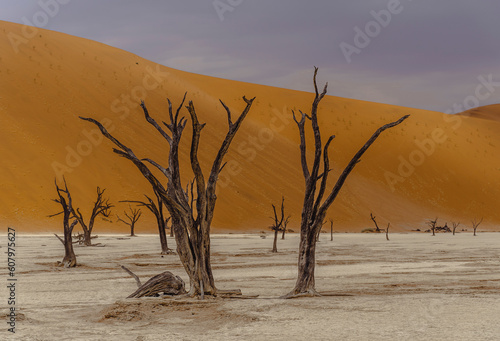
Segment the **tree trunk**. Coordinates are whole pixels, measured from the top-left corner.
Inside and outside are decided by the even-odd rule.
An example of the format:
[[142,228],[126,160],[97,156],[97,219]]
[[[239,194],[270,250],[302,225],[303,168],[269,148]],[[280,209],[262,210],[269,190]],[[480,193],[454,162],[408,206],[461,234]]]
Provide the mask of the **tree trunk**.
[[72,223],[71,227],[69,224],[69,221],[65,221],[64,224],[64,243],[65,255],[63,259],[62,264],[64,267],[74,267],[77,265],[76,256],[74,252],[72,238],[72,233],[74,225],[76,225],[76,221]]
[[171,254],[172,252],[172,250],[168,247],[168,243],[166,235],[165,227],[165,222],[160,222],[160,220],[158,220],[158,224],[159,232],[161,247],[161,254]]
[[86,246],[90,246],[92,245],[91,238],[91,231],[87,229],[84,229],[83,233],[84,237],[83,244]]
[[297,282],[296,280],[295,288],[288,294],[284,298],[298,295],[305,296],[317,296],[319,295],[315,289],[315,254],[317,233],[316,231],[322,227],[320,222],[320,226],[309,228],[310,232],[306,234],[303,239],[301,235],[301,240],[299,246],[298,273]]
[[176,237],[177,252],[188,276],[190,280],[190,286],[189,295],[193,296],[198,295],[216,295],[218,291],[215,284],[211,267],[210,256],[210,234],[201,232],[201,228],[199,233],[190,237],[198,242],[192,243],[184,232],[194,227],[183,227],[180,219],[174,215],[172,217],[172,226],[175,230],[174,233]]
[[285,238],[286,228],[283,228],[282,234],[282,238],[280,239],[284,240]]
[[130,226],[131,230],[130,236],[133,237],[135,237],[134,228],[134,224],[133,222]]
[[272,251],[273,253],[277,253],[278,252],[277,249],[277,243],[278,231],[277,228],[274,232],[274,236],[273,247]]

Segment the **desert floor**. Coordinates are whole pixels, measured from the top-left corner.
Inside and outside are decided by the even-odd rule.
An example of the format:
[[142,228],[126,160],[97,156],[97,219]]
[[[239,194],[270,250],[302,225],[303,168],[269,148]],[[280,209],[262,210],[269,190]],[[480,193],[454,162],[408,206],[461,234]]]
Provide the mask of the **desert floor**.
[[[475,238],[469,231],[456,234],[392,234],[389,242],[381,234],[335,234],[332,242],[328,234],[322,234],[317,251],[316,286],[320,292],[335,292],[338,296],[284,300],[277,298],[293,288],[296,275],[298,234],[291,234],[278,242],[279,254],[271,254],[272,236],[263,239],[258,235],[214,235],[212,239],[213,267],[217,285],[222,289],[240,288],[244,295],[260,295],[255,299],[183,299],[162,298],[124,299],[137,288],[134,279],[118,267],[123,264],[139,275],[143,282],[153,275],[169,270],[188,281],[176,254],[160,257],[158,237],[144,234],[134,238],[117,235],[100,235],[96,242],[102,243],[103,247],[75,247],[80,266],[72,269],[59,268],[54,264],[63,257],[63,245],[53,236],[17,235],[17,306],[20,311],[16,335],[9,334],[4,320],[0,339],[31,340],[323,340],[499,340],[500,333],[500,233],[480,233]],[[2,307],[6,311],[8,295],[6,285],[2,285]],[[2,265],[0,275],[7,283],[7,269]],[[1,249],[6,250],[6,236],[0,238]]]

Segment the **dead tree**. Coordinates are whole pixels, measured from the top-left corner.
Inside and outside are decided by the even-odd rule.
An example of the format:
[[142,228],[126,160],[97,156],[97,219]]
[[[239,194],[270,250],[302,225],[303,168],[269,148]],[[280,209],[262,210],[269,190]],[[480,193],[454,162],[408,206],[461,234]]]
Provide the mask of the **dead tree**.
[[475,217],[474,220],[472,222],[473,232],[473,236],[476,236],[476,231],[479,225],[482,223],[483,219],[482,217],[478,222]]
[[56,235],[61,242],[63,243],[65,251],[65,255],[61,264],[65,267],[75,267],[77,264],[76,256],[74,252],[72,238],[72,232],[75,226],[78,222],[78,220],[73,220],[70,224],[70,220],[74,218],[74,213],[72,205],[72,199],[65,180],[64,178],[64,189],[60,188],[57,183],[57,179],[55,182],[56,190],[59,198],[52,200],[54,201],[62,206],[62,211],[58,213],[48,216],[51,217],[57,216],[63,214],[64,239],[63,239]]
[[460,224],[460,222],[457,223],[453,222],[452,223],[453,229],[452,231],[454,236],[455,234],[455,232],[457,228]]
[[324,221],[323,222],[320,229],[319,228],[316,240],[318,242],[320,242],[320,238],[322,230],[322,227],[327,224],[327,221],[326,220]]
[[[330,136],[323,148],[318,120],[318,106],[327,92],[327,83],[320,95],[318,90],[316,79],[318,68],[315,67],[313,81],[314,81],[315,95],[310,115],[301,112],[298,119],[293,111],[293,117],[298,127],[300,138],[300,146],[302,170],[305,181],[305,192],[301,220],[301,226],[298,263],[298,277],[294,289],[283,298],[302,296],[317,296],[314,273],[316,244],[318,233],[321,228],[328,209],[337,196],[348,176],[359,161],[361,157],[383,131],[398,125],[410,116],[405,116],[396,121],[380,127],[376,131],[353,157],[341,174],[325,200],[323,200],[326,190],[328,177],[330,170],[328,149],[335,136]],[[315,146],[314,158],[311,169],[308,164],[306,154],[306,142],[305,125],[307,119],[311,122]],[[323,169],[320,173],[320,165],[323,160]]]
[[88,224],[86,224],[82,214],[78,207],[75,212],[75,217],[82,228],[83,232],[83,245],[88,246],[92,246],[92,238],[91,234],[93,230],[95,220],[100,214],[104,217],[109,217],[111,212],[110,209],[115,206],[111,204],[108,199],[103,197],[105,189],[101,190],[98,186],[97,188],[97,197],[92,210]]
[[281,215],[279,219],[278,216],[275,205],[273,204],[272,204],[274,215],[274,224],[270,226],[270,229],[274,231],[274,237],[272,253],[277,253],[277,241],[278,233],[283,231],[286,230],[286,225],[288,224],[290,216],[287,216],[285,219],[284,212],[284,197],[282,197],[281,208]]
[[432,236],[436,236],[435,235],[436,226],[438,218],[434,219],[436,220],[430,220],[425,223],[430,227],[430,231],[432,231]]
[[374,223],[376,227],[376,232],[379,233],[381,232],[381,229],[379,228],[377,223],[375,219],[377,218],[373,216],[371,212],[370,214],[370,217],[371,219]]
[[[189,294],[193,296],[204,294],[215,295],[224,293],[216,288],[212,272],[210,257],[210,230],[216,202],[216,187],[219,176],[224,166],[223,160],[235,136],[252,105],[254,98],[249,100],[243,97],[246,106],[241,114],[234,123],[230,108],[220,101],[227,114],[228,131],[212,164],[210,173],[207,181],[202,171],[198,158],[198,150],[201,132],[205,124],[199,123],[194,104],[190,101],[187,108],[191,118],[193,132],[191,138],[190,158],[192,170],[194,174],[194,189],[192,194],[185,190],[181,182],[179,155],[179,145],[187,120],[179,115],[186,97],[186,94],[175,112],[169,99],[169,120],[161,126],[150,116],[144,102],[140,102],[145,118],[165,139],[169,146],[168,168],[150,159],[139,159],[130,148],[123,144],[110,134],[102,124],[92,118],[81,118],[97,125],[103,135],[116,145],[114,152],[132,162],[149,182],[155,191],[161,198],[171,217],[177,246],[177,252],[190,280],[190,287]],[[153,174],[146,163],[150,164],[159,169],[168,181],[166,186]]]
[[291,216],[290,215],[288,216],[287,217],[283,223],[282,230],[282,238],[280,239],[284,240],[285,239],[285,235],[286,231],[290,231],[287,228],[287,226],[289,222]]
[[126,217],[128,221],[126,221],[122,219],[117,215],[117,220],[122,222],[129,226],[131,231],[130,236],[134,237],[135,236],[135,225],[136,223],[139,219],[142,213],[140,209],[133,209],[133,208],[129,206],[130,213],[127,213],[127,211],[124,211],[125,217]]
[[330,219],[330,223],[331,241],[333,241],[333,219]]
[[160,196],[156,194],[156,204],[149,196],[145,195],[147,202],[137,201],[119,201],[124,202],[135,203],[140,206],[146,207],[148,209],[153,213],[157,221],[158,230],[160,239],[161,249],[161,254],[165,255],[174,253],[173,250],[168,247],[168,243],[166,233],[167,224],[171,217],[164,218],[163,204]]
[[386,230],[386,240],[389,241],[389,235],[388,237],[389,232],[390,224],[389,222]]

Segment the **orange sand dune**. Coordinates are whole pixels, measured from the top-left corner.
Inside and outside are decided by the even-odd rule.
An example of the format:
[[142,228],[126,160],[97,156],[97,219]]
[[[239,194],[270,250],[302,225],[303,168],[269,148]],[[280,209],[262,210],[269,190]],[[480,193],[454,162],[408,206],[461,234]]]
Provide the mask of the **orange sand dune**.
[[492,104],[494,105],[490,105],[471,109],[461,113],[459,114],[465,116],[478,118],[490,120],[498,122],[500,122],[500,104]]
[[[40,29],[35,37],[24,40],[13,48],[10,39],[23,34],[21,25],[0,21],[0,126],[2,167],[0,171],[0,214],[2,225],[12,225],[22,232],[61,231],[60,218],[45,218],[49,214],[57,212],[60,207],[50,200],[55,197],[54,179],[57,175],[66,177],[76,205],[85,213],[90,210],[97,186],[105,187],[118,214],[128,207],[118,200],[140,200],[145,193],[151,195],[151,188],[131,163],[113,154],[110,143],[102,139],[93,126],[78,119],[79,115],[89,116],[106,122],[116,137],[129,146],[141,157],[149,157],[165,164],[168,145],[143,118],[137,102],[144,98],[151,114],[159,120],[167,120],[167,96],[177,107],[185,91],[189,100],[193,100],[201,121],[208,124],[203,131],[200,150],[202,166],[207,172],[227,128],[225,111],[218,101],[220,97],[236,114],[244,108],[243,95],[256,98],[251,111],[234,141],[227,158],[228,164],[220,177],[219,194],[213,227],[217,231],[265,231],[270,224],[271,204],[285,197],[287,214],[293,215],[289,227],[297,231],[300,219],[303,185],[299,157],[297,128],[291,117],[291,109],[309,111],[313,95],[309,93],[226,80],[184,72],[161,66],[130,53],[95,42],[55,32]],[[324,141],[330,133],[337,135],[331,147],[332,183],[356,151],[379,126],[409,113],[411,117],[400,126],[384,133],[358,164],[327,216],[334,218],[336,231],[357,231],[372,226],[369,216],[372,211],[382,226],[390,222],[392,230],[407,230],[425,227],[424,220],[438,216],[441,222],[455,220],[467,225],[475,217],[484,217],[483,228],[497,229],[500,218],[498,200],[500,193],[500,124],[472,117],[448,116],[440,113],[328,96],[320,105],[320,120]],[[188,125],[183,139],[181,155],[184,181],[193,178],[188,164],[190,129]],[[112,217],[113,223],[98,220],[94,231],[127,231],[127,227]],[[146,211],[137,226],[137,232],[154,232],[156,228],[152,216]]]

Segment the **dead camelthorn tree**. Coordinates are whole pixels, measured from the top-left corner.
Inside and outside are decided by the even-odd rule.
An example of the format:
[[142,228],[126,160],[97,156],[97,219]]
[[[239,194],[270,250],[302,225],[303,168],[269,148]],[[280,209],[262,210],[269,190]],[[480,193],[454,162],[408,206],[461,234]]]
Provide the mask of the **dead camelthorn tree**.
[[[155,191],[161,198],[171,217],[177,246],[177,252],[190,280],[190,286],[189,295],[193,296],[202,294],[215,295],[225,293],[216,288],[212,272],[210,256],[210,230],[217,198],[216,193],[216,188],[219,175],[224,167],[223,160],[236,134],[249,111],[254,100],[243,97],[246,106],[240,116],[234,121],[230,108],[220,101],[227,114],[228,130],[226,135],[212,164],[208,180],[204,175],[198,159],[198,151],[201,132],[205,125],[199,122],[195,109],[194,104],[190,101],[187,107],[192,123],[192,130],[190,154],[191,169],[194,174],[193,190],[191,195],[183,186],[181,182],[179,155],[179,144],[187,122],[186,118],[180,116],[180,112],[183,107],[186,96],[185,94],[182,102],[175,112],[172,107],[172,103],[168,100],[169,105],[168,114],[169,120],[161,126],[149,114],[144,102],[141,103],[145,118],[163,137],[167,142],[170,148],[167,168],[150,159],[141,159],[136,156],[133,151],[110,134],[102,124],[92,118],[81,118],[97,125],[103,135],[117,146],[113,151],[132,162],[149,182]],[[146,163],[150,164],[157,168],[168,180],[166,186],[153,174]],[[241,293],[238,289],[235,293]]]
[[327,221],[325,221],[327,220],[323,221],[321,228],[318,230],[318,234],[316,240],[318,242],[320,242],[320,238],[322,230],[322,227],[327,224]]
[[288,222],[289,224],[290,218],[291,217],[289,214],[285,220],[282,225],[283,225],[282,228],[282,238],[280,239],[284,240],[285,238],[285,233],[290,230],[287,229]]
[[455,232],[457,228],[460,224],[460,222],[457,223],[453,222],[452,223],[453,229],[452,231],[454,236],[455,234]]
[[389,232],[390,224],[389,222],[386,230],[386,240],[389,241]]
[[124,211],[125,218],[129,221],[126,221],[122,219],[117,215],[117,220],[122,222],[129,226],[130,228],[130,236],[134,237],[135,235],[135,225],[139,219],[142,214],[141,210],[139,209],[134,209],[131,207],[129,207],[130,214],[126,211]]
[[[300,146],[302,170],[305,181],[305,192],[302,212],[298,264],[298,277],[294,289],[283,298],[302,296],[314,296],[319,295],[316,290],[314,273],[315,267],[315,255],[317,238],[328,209],[334,201],[350,173],[363,155],[384,130],[397,126],[410,116],[402,116],[399,120],[380,127],[376,131],[353,157],[341,174],[325,200],[323,200],[327,187],[329,171],[331,171],[329,162],[328,149],[335,136],[330,136],[323,147],[318,120],[318,107],[327,92],[327,83],[320,94],[318,90],[316,79],[318,68],[315,67],[313,81],[314,81],[315,95],[310,115],[301,112],[298,119],[293,111],[293,117],[298,127],[300,138]],[[306,154],[306,136],[305,132],[306,120],[311,122],[314,139],[314,158],[311,168],[308,164]],[[323,168],[320,172],[321,162],[323,162]]]
[[381,229],[379,228],[377,223],[375,219],[376,219],[375,215],[374,217],[372,213],[370,213],[370,217],[371,219],[374,223],[376,227],[376,232],[379,233],[381,232]]
[[58,235],[55,236],[63,243],[65,251],[65,255],[61,264],[65,267],[75,267],[77,264],[76,256],[74,252],[72,238],[72,232],[75,226],[78,222],[78,220],[73,220],[70,224],[70,220],[74,217],[74,213],[72,205],[72,199],[65,180],[64,178],[64,189],[60,188],[57,183],[57,179],[55,182],[56,190],[58,195],[57,199],[52,200],[61,205],[63,210],[61,212],[48,216],[51,217],[57,216],[63,214],[64,238],[65,239],[61,239]]
[[472,222],[473,232],[473,236],[476,236],[476,231],[479,225],[482,223],[483,219],[482,217],[478,222],[475,217],[474,220]]
[[168,240],[167,242],[166,232],[167,224],[171,217],[164,218],[163,204],[160,196],[156,194],[156,202],[152,199],[149,196],[145,195],[147,202],[137,201],[120,201],[125,202],[134,203],[140,206],[146,207],[148,209],[153,213],[157,221],[158,230],[160,239],[161,250],[161,254],[165,255],[175,253],[168,246]]
[[91,234],[94,226],[95,220],[100,214],[104,217],[109,217],[110,213],[111,213],[110,209],[115,206],[109,203],[109,199],[105,198],[104,197],[105,188],[101,190],[98,186],[97,189],[97,197],[92,210],[88,224],[86,224],[82,214],[79,208],[77,208],[74,215],[78,222],[82,228],[83,232],[83,245],[87,246],[91,246],[92,244],[91,240],[92,238]]
[[430,229],[432,232],[432,236],[436,236],[435,235],[436,226],[438,218],[434,219],[436,220],[430,220],[425,223],[430,227]]
[[273,247],[272,252],[274,253],[278,252],[277,249],[277,240],[278,234],[281,230],[281,232],[285,230],[290,218],[290,215],[285,218],[284,211],[284,197],[282,197],[281,208],[281,214],[279,219],[278,216],[276,208],[274,204],[272,204],[274,215],[274,219],[273,217],[274,223],[270,227],[270,229],[274,231],[274,236]]

